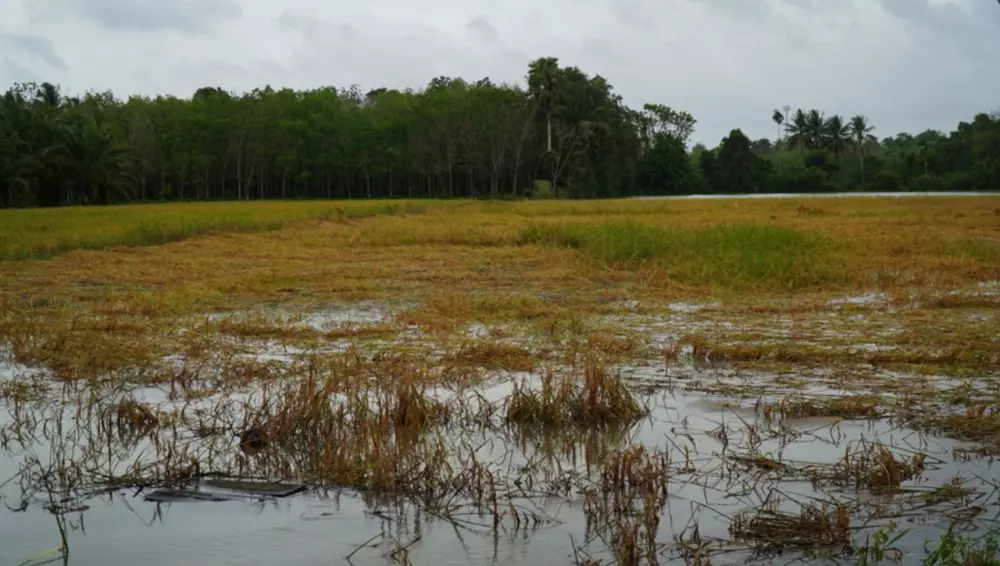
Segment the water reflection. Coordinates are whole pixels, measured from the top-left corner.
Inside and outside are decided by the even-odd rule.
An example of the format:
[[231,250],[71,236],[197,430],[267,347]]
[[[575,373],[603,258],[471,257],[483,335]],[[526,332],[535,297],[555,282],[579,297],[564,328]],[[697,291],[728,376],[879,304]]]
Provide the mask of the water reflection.
[[[951,523],[995,508],[994,473],[986,460],[955,462],[951,455],[959,442],[922,434],[884,420],[827,417],[765,418],[757,401],[679,391],[670,376],[682,373],[697,381],[718,381],[727,375],[716,367],[687,365],[668,372],[654,365],[625,368],[625,379],[642,394],[650,415],[638,421],[614,426],[552,429],[514,426],[497,420],[515,379],[528,379],[527,374],[507,375],[475,390],[433,392],[440,402],[452,403],[463,416],[433,427],[407,442],[445,442],[452,486],[423,483],[436,494],[326,489],[280,498],[247,497],[229,501],[156,503],[144,500],[151,483],[192,481],[211,468],[287,480],[318,470],[321,454],[295,443],[286,455],[263,448],[260,454],[244,454],[234,435],[198,430],[217,418],[231,432],[249,419],[241,411],[274,416],[282,413],[251,391],[242,396],[222,395],[181,403],[145,389],[92,391],[75,385],[50,390],[46,399],[8,399],[3,403],[0,466],[0,494],[7,509],[0,512],[0,563],[17,563],[61,545],[60,529],[65,529],[70,564],[140,563],[337,563],[350,556],[353,564],[571,563],[589,557],[610,562],[629,540],[637,553],[652,553],[660,563],[689,560],[701,549],[712,550],[712,564],[742,563],[768,544],[745,534],[743,544],[732,546],[734,518],[764,510],[779,517],[799,518],[810,505],[848,506],[854,526],[910,520],[915,528],[903,543],[906,548],[922,548],[923,537],[936,537]],[[882,494],[861,486],[844,466],[859,464],[881,447],[892,453],[888,461],[900,466],[921,453],[921,472]],[[30,380],[23,369],[8,367],[4,378]],[[350,401],[348,394],[326,396],[331,408]],[[148,406],[156,421],[138,409],[128,413],[126,401]],[[272,399],[294,401],[291,389],[282,389]],[[393,398],[372,394],[373,409]],[[185,462],[196,462],[202,467],[184,470]],[[866,530],[851,533],[861,541]]]

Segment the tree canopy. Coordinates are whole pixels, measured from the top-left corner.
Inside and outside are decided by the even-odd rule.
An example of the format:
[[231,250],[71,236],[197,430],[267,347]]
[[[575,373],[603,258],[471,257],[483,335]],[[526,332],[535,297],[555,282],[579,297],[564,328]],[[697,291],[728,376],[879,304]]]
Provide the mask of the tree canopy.
[[780,134],[773,140],[751,140],[736,128],[713,149],[687,146],[697,120],[687,112],[655,102],[629,109],[606,79],[546,56],[529,64],[525,86],[439,77],[420,90],[321,88],[304,91],[266,87],[239,94],[206,85],[187,99],[168,96],[116,98],[112,93],[89,92],[81,97],[66,97],[55,84],[14,84],[0,99],[0,207],[104,204],[136,201],[304,198],[517,198],[530,196],[542,180],[557,197],[584,198],[661,194],[855,190],[995,190],[1000,182],[1000,115],[979,114],[949,134],[932,131],[876,139],[866,117],[827,116],[819,110],[774,111],[770,117]]

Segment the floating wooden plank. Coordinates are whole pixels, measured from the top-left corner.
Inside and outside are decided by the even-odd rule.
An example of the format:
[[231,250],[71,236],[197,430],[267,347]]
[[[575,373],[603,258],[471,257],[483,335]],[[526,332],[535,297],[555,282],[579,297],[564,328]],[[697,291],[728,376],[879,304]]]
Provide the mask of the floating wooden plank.
[[212,478],[203,481],[203,485],[213,488],[274,497],[286,497],[304,491],[307,487],[302,484],[230,479],[220,479]]
[[145,496],[144,501],[162,503],[204,501],[216,502],[233,500],[233,497],[226,497],[220,494],[202,492],[191,490],[165,489],[160,489],[150,493]]

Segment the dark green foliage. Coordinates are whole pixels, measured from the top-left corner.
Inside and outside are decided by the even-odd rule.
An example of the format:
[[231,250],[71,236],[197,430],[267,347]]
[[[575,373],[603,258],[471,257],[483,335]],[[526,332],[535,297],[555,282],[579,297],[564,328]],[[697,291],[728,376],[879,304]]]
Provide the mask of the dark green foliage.
[[544,179],[555,197],[603,198],[645,194],[724,193],[853,190],[997,190],[1000,177],[1000,117],[981,114],[948,135],[933,131],[876,140],[864,115],[847,120],[812,110],[770,116],[784,137],[751,141],[737,128],[716,149],[686,148],[697,121],[688,113],[658,104],[645,104],[641,110],[628,109],[603,76],[591,76],[576,67],[562,67],[556,58],[541,58],[529,64],[526,88],[438,76],[422,91],[373,90],[321,88],[307,91],[260,89],[239,95],[211,85],[199,89],[188,99],[171,97],[115,99],[110,93],[88,93],[81,98],[65,98],[52,83],[14,85],[0,99],[0,207],[107,204],[136,201],[308,198],[524,198]]
[[881,192],[887,192],[898,191],[901,189],[902,181],[899,174],[892,170],[884,170],[875,175],[874,182],[874,189]]
[[528,90],[515,86],[437,77],[421,92],[322,88],[309,91],[259,89],[238,96],[216,87],[200,87],[189,100],[172,97],[115,99],[109,94],[89,93],[79,104],[62,96],[54,85],[14,85],[0,104],[0,206],[47,206],[138,201],[294,198],[411,198],[430,197],[515,198],[527,196],[537,179],[549,180],[555,195],[573,197],[610,197],[636,194],[643,153],[659,134],[689,136],[695,122],[691,116],[656,104],[657,132],[642,128],[637,113],[625,107],[606,80],[546,57],[530,64]]
[[714,193],[756,193],[767,187],[769,169],[766,165],[751,148],[751,141],[738,129],[734,129],[722,142],[714,157],[706,158],[708,154],[702,155],[702,171],[708,185]]
[[797,166],[785,170],[783,174],[778,176],[774,183],[776,192],[789,193],[814,193],[832,191],[836,188],[827,182],[828,177],[820,168]]
[[653,194],[686,194],[692,192],[695,186],[695,180],[691,162],[681,140],[675,137],[667,135],[659,135],[651,149],[643,157],[641,164],[640,184]]

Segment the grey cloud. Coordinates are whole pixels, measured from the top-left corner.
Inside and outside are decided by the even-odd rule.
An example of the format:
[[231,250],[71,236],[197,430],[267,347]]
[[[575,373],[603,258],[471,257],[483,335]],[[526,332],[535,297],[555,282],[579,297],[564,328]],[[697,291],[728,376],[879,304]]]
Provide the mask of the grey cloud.
[[633,26],[637,29],[649,30],[653,28],[653,23],[644,12],[643,8],[639,4],[639,0],[622,0],[613,3],[610,9],[614,17],[619,21],[628,26]]
[[[699,122],[693,138],[713,145],[736,126],[753,138],[775,136],[770,110],[785,104],[844,115],[867,114],[880,135],[931,128],[952,130],[959,121],[995,107],[1000,76],[996,71],[996,42],[1000,34],[1000,7],[995,0],[537,0],[508,0],[503,3],[442,0],[333,3],[325,0],[161,0],[0,0],[15,7],[0,20],[2,78],[33,72],[77,90],[113,87],[118,95],[158,92],[187,96],[205,83],[242,91],[265,85],[311,88],[324,85],[421,89],[434,76],[490,77],[495,82],[523,82],[529,61],[545,55],[607,78],[629,106],[657,102],[691,112]],[[74,55],[57,73],[57,52]],[[187,36],[149,32],[166,29],[184,30]],[[50,53],[45,50],[45,37],[56,42]]]
[[349,39],[357,35],[357,30],[353,25],[346,23],[334,23],[286,9],[274,21],[280,29],[300,32],[307,36],[316,36],[327,34]]
[[0,62],[0,88],[4,89],[16,83],[27,83],[32,82],[39,83],[43,81],[42,77],[30,69],[18,63],[9,57],[4,57]]
[[583,53],[589,56],[604,58],[613,58],[615,55],[614,51],[607,42],[599,38],[593,38],[584,41],[582,45]]
[[274,20],[278,27],[289,30],[300,31],[309,34],[315,33],[320,29],[321,25],[319,21],[315,18],[308,17],[291,10],[286,9]]
[[[741,19],[748,24],[762,22],[772,15],[773,11],[770,5],[766,1],[756,0],[696,0],[701,4],[729,17]],[[802,5],[808,4],[803,1]]]
[[1000,6],[996,2],[977,0],[877,0],[886,11],[900,18],[911,20],[921,20],[929,24],[951,26],[958,28],[978,28],[982,29],[995,28],[1000,24]]
[[878,0],[886,12],[898,18],[910,28],[915,41],[922,43],[925,49],[949,56],[963,53],[967,56],[982,58],[994,58],[996,41],[1000,34],[1000,4],[991,0]]
[[35,35],[19,33],[0,33],[0,45],[11,51],[24,53],[30,58],[37,58],[59,70],[66,70],[67,66],[63,58],[58,55],[51,40]]
[[487,17],[480,15],[466,23],[466,28],[476,36],[488,42],[495,42],[499,40],[500,36],[499,32]]
[[227,0],[32,0],[33,5],[30,12],[36,20],[47,20],[73,16],[69,13],[74,12],[93,21],[106,29],[144,32],[162,30],[174,30],[186,33],[197,34],[208,33],[211,22],[238,20],[243,14],[243,9],[233,1]]

